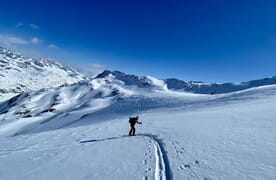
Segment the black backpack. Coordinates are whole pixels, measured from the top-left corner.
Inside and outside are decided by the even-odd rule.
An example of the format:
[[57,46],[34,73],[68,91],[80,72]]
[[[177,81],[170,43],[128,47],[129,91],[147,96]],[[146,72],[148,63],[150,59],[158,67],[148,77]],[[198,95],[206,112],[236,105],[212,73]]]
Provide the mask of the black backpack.
[[136,122],[138,119],[138,117],[129,117],[129,123],[131,123],[131,124]]

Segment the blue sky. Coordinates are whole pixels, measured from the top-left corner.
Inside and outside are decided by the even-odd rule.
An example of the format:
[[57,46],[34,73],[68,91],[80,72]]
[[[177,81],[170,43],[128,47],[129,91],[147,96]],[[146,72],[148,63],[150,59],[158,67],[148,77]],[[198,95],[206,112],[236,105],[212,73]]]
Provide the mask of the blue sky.
[[44,56],[54,58],[72,66],[76,66],[86,71],[97,72],[103,69],[119,70],[129,73],[141,75],[151,75],[159,78],[174,77],[186,80],[199,80],[211,82],[235,82],[266,77],[276,75],[276,1],[255,0],[247,1],[200,0],[190,1],[151,1],[147,0],[131,1],[98,0],[84,1],[24,1],[2,0],[0,8],[0,45],[17,50],[30,56]]

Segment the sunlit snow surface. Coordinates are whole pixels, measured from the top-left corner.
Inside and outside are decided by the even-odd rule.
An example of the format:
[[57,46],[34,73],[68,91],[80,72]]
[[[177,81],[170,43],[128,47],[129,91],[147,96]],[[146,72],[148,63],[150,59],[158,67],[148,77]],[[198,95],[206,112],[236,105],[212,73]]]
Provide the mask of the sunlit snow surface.
[[31,58],[25,57],[20,54],[10,50],[0,47],[0,102],[8,99],[23,92],[26,92],[30,90],[38,90],[44,88],[51,88],[66,84],[72,84],[84,80],[85,76],[73,69],[64,66],[58,63],[46,58]]
[[[28,92],[20,95],[0,105],[0,179],[76,179],[173,179],[234,179],[276,179],[276,121],[275,103],[276,99],[276,86],[266,86],[233,93],[217,95],[198,95],[158,89],[141,89],[116,83],[110,77],[112,82],[96,80],[53,89]],[[136,125],[137,137],[127,137],[129,129],[128,119],[129,115],[139,115],[143,125]]]

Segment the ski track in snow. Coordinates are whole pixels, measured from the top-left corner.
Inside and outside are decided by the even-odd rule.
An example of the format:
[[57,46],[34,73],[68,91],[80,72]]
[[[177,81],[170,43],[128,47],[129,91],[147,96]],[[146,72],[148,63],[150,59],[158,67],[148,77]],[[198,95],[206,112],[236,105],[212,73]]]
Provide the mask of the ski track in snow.
[[[152,134],[139,134],[136,136],[141,136],[145,138],[149,138],[151,143],[154,147],[155,153],[154,151],[155,159],[155,168],[154,179],[157,180],[172,180],[172,174],[169,163],[163,143],[161,139],[157,138],[157,136]],[[117,139],[126,138],[130,136],[125,135],[124,136],[114,137],[103,139],[95,140],[97,139],[85,140],[80,141],[81,144],[86,143],[93,143],[102,141],[113,140]],[[147,179],[147,177],[144,177],[144,179]]]
[[172,178],[172,174],[170,168],[169,162],[167,157],[166,152],[163,145],[163,142],[154,135],[150,134],[142,134],[139,136],[143,136],[151,139],[153,146],[154,144],[155,154],[155,180],[171,180]]
[[[160,138],[159,140],[156,135],[148,134],[137,134],[138,138],[140,136],[144,137],[144,139],[148,138],[151,140],[149,141],[154,147],[155,165],[154,180],[172,180],[172,175],[167,155],[162,142]],[[76,142],[72,143],[66,144],[53,145],[55,146],[37,147],[36,145],[29,147],[13,149],[0,149],[1,155],[3,155],[2,153],[8,152],[12,152],[17,153],[15,152],[30,151],[34,150],[43,151],[52,149],[63,148],[67,148],[73,146],[77,144]],[[96,140],[96,139],[79,141],[79,143],[83,144],[84,143],[89,143],[112,140],[130,137],[126,135],[123,136],[115,137],[113,137],[104,139],[100,139]],[[144,177],[145,180],[148,177]]]

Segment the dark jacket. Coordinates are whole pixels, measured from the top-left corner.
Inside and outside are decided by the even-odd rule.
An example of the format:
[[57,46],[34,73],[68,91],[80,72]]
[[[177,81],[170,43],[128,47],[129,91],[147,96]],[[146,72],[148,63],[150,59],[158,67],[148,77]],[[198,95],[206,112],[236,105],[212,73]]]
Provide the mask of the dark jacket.
[[129,117],[129,122],[131,126],[135,126],[136,122],[138,124],[142,124],[142,122],[139,122],[138,119],[140,117],[137,116],[135,117]]

